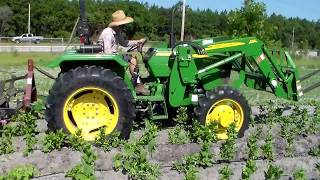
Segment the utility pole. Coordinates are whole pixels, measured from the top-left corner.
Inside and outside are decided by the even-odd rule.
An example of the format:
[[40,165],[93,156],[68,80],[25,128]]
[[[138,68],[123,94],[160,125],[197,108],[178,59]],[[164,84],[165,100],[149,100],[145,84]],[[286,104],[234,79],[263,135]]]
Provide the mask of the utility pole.
[[245,0],[244,3],[245,9],[246,9],[252,4],[252,0]]
[[292,46],[291,50],[293,54],[294,55],[295,55],[294,48],[295,32],[295,28],[293,26],[292,37],[292,43],[291,48]]
[[30,10],[31,6],[30,8],[30,2],[29,4],[28,8],[29,6],[28,17],[28,34],[30,34]]
[[186,0],[183,0],[182,14],[182,18],[181,33],[181,41],[184,41],[184,33],[185,19],[185,14],[186,4]]

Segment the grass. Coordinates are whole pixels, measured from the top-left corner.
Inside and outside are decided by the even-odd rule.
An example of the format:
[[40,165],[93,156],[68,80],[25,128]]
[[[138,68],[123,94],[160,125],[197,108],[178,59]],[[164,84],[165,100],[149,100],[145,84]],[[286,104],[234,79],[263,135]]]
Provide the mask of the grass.
[[0,66],[2,70],[5,69],[10,66],[17,66],[26,65],[28,59],[33,59],[35,63],[48,62],[60,55],[59,53],[21,53],[15,52],[13,53],[0,53]]

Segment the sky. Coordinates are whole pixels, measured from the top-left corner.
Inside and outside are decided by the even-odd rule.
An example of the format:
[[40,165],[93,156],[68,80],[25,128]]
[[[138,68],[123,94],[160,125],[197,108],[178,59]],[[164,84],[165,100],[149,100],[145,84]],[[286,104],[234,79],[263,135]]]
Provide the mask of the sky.
[[[287,17],[295,17],[304,18],[315,21],[320,20],[320,0],[256,0],[265,3],[267,7],[267,11],[269,15],[273,13],[280,14]],[[186,0],[188,5],[193,9],[204,9],[209,8],[213,10],[217,10],[219,11],[226,10],[230,10],[242,7],[243,0]],[[154,4],[165,7],[170,7],[180,0],[135,0],[141,2],[147,2],[150,4]]]

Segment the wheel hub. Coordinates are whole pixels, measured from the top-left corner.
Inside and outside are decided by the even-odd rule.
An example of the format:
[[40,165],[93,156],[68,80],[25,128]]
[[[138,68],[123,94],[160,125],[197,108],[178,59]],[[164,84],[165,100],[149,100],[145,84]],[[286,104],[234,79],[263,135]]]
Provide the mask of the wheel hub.
[[106,134],[110,134],[116,126],[119,116],[118,107],[114,99],[111,94],[102,89],[98,88],[92,88],[88,87],[86,88],[82,88],[71,94],[65,104],[64,113],[64,120],[68,130],[72,133],[77,130],[81,129],[84,139],[89,140],[94,140],[98,133],[100,128],[105,128]]
[[217,135],[219,139],[227,139],[227,128],[233,123],[237,124],[236,125],[236,130],[239,131],[242,126],[244,119],[244,115],[243,110],[239,103],[231,99],[222,99],[222,100],[215,102],[210,108],[207,114],[206,119],[206,124],[209,124],[213,122],[217,122],[218,124],[218,130]]
[[235,120],[234,115],[235,114],[233,108],[227,105],[220,105],[213,109],[213,112],[209,115],[211,116],[210,119],[217,120],[218,124],[225,128],[229,126]]

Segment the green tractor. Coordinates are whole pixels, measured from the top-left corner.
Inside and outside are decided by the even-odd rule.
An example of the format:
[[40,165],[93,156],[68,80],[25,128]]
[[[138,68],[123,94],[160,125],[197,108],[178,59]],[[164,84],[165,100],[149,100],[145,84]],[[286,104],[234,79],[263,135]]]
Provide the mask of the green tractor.
[[[123,60],[121,54],[101,54],[101,47],[94,45],[82,45],[79,49],[67,51],[48,65],[53,68],[60,67],[61,71],[49,93],[46,106],[46,117],[49,129],[62,129],[66,132],[74,134],[80,129],[84,140],[93,141],[99,133],[100,128],[104,128],[107,135],[115,131],[119,131],[123,137],[128,138],[137,113],[152,120],[159,119],[168,120],[170,110],[179,107],[186,107],[193,110],[194,117],[202,124],[206,125],[213,122],[217,122],[217,134],[220,139],[227,139],[226,129],[234,122],[239,137],[243,136],[245,131],[248,127],[251,111],[247,101],[238,89],[243,85],[251,88],[270,92],[279,97],[290,100],[297,101],[303,94],[299,79],[299,74],[295,65],[289,54],[284,51],[271,51],[261,41],[254,37],[221,40],[217,38],[201,39],[190,42],[181,42],[177,44],[171,44],[170,48],[162,46],[149,48],[143,55],[143,60],[150,75],[146,81],[151,94],[147,96],[138,96],[134,89],[128,69],[129,65],[127,61]],[[130,50],[141,49],[143,47],[136,47]],[[234,78],[230,78],[231,74],[235,74]]]

